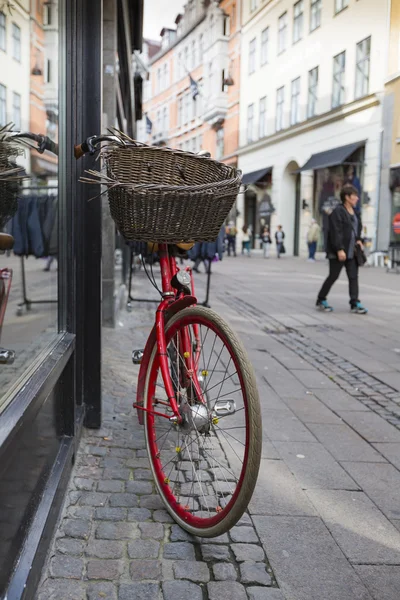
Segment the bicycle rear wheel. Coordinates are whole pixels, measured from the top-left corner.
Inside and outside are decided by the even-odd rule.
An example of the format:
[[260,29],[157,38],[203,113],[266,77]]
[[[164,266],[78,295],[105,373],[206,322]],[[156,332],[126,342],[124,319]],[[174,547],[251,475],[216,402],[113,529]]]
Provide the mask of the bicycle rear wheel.
[[[178,313],[168,322],[165,333],[170,374],[175,388],[179,387],[177,398],[184,421],[180,426],[169,420],[173,414],[168,401],[161,373],[156,344],[151,354],[144,393],[147,409],[163,415],[146,412],[144,422],[147,448],[151,467],[157,488],[168,511],[179,525],[192,534],[204,537],[218,536],[230,529],[242,516],[250,500],[256,483],[261,455],[261,412],[253,368],[240,341],[228,325],[214,311],[201,307],[190,307]],[[195,373],[187,371],[182,340],[189,339],[195,362]],[[193,380],[196,375],[203,391],[199,400]]]

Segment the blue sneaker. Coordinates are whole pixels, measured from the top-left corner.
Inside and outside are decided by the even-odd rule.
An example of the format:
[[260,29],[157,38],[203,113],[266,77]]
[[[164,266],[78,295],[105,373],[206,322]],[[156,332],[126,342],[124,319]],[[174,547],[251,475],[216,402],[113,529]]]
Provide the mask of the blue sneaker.
[[351,312],[357,314],[366,314],[368,313],[368,309],[363,306],[360,302],[355,303],[357,304],[351,306]]
[[316,305],[318,309],[327,312],[331,312],[333,311],[333,307],[332,307],[328,304],[327,300],[319,300],[318,298]]

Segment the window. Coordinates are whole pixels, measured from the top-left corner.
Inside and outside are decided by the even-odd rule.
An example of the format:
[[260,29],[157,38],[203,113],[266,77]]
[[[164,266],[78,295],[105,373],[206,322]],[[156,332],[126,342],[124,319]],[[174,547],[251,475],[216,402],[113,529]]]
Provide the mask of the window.
[[216,159],[219,160],[224,156],[224,128],[220,128],[216,133]]
[[284,86],[277,90],[276,109],[276,131],[280,131],[283,127],[283,120],[284,98]]
[[193,137],[191,141],[192,141],[192,152],[195,153],[197,152],[197,138],[195,137]]
[[286,50],[286,46],[287,40],[286,41],[287,33],[287,12],[285,12],[279,17],[278,24],[278,55]]
[[269,34],[269,26],[262,31],[261,38],[261,65],[265,65],[268,61],[268,56]]
[[164,66],[163,89],[164,89],[168,88],[169,84],[169,79],[168,74],[169,76],[168,69],[168,63],[165,63]]
[[370,55],[371,39],[372,38],[368,37],[357,44],[356,51],[356,82],[355,97],[359,98],[368,94],[369,88]]
[[45,3],[43,6],[43,25],[51,25],[52,19],[51,5],[49,3]]
[[0,85],[0,126],[2,126],[6,125],[7,117],[7,104],[6,93],[7,91],[5,86],[1,84]]
[[256,38],[255,38],[250,41],[249,48],[249,74],[251,74],[255,72],[255,66],[256,46]]
[[253,141],[254,121],[254,104],[250,104],[248,107],[247,118],[247,143],[251,143]]
[[12,50],[12,57],[18,61],[21,61],[21,32],[20,27],[13,23],[12,26],[12,43],[13,41]]
[[168,119],[168,108],[166,107],[164,107],[163,112],[163,121],[162,128],[163,132],[167,132],[169,128]]
[[178,101],[178,126],[182,126],[183,120],[183,97],[180,97]]
[[318,67],[317,67],[309,71],[308,76],[308,93],[307,114],[307,118],[312,118],[316,113],[316,109],[318,90],[318,79],[319,71]]
[[162,73],[161,68],[158,68],[157,71],[157,79],[156,86],[157,84],[156,92],[160,92],[162,88],[162,80],[161,82]]
[[189,120],[190,116],[189,114],[190,110],[190,105],[191,97],[190,93],[187,93],[184,97],[184,124],[187,124]]
[[310,30],[311,32],[320,27],[321,23],[321,10],[322,0],[311,0],[310,23]]
[[203,136],[204,135],[200,134],[198,140],[198,144],[199,150],[202,150],[203,144]]
[[223,35],[227,37],[228,36],[230,36],[230,17],[229,15],[225,15],[223,18]]
[[51,63],[50,59],[47,59],[46,62],[45,81],[46,83],[50,83],[51,81]]
[[180,51],[178,54],[177,61],[177,65],[176,69],[177,77],[178,81],[181,77],[182,71],[182,56]]
[[345,52],[342,52],[334,57],[333,76],[333,85],[332,104],[332,108],[338,107],[344,103],[345,95]]
[[202,60],[203,56],[203,48],[204,44],[203,35],[202,33],[199,37],[199,64]]
[[191,46],[191,68],[193,68],[197,65],[196,58],[196,40],[193,40]]
[[259,138],[261,138],[265,137],[266,133],[266,107],[267,99],[264,95],[264,97],[260,99],[259,110]]
[[187,45],[184,50],[184,63],[183,65],[185,71],[188,68],[189,64],[189,49]]
[[348,6],[348,0],[335,0],[335,14],[339,13],[341,11]]
[[17,130],[21,130],[21,97],[19,94],[14,92],[13,95],[12,116],[12,120],[15,126],[16,131]]
[[251,0],[250,7],[250,11],[252,12],[256,10],[257,8],[257,0]]
[[298,42],[302,38],[303,34],[303,0],[299,0],[294,6],[293,29],[293,43]]
[[291,88],[291,109],[290,124],[293,125],[297,124],[300,120],[300,77],[299,77],[292,81]]
[[0,11],[0,50],[6,51],[6,17],[4,13]]

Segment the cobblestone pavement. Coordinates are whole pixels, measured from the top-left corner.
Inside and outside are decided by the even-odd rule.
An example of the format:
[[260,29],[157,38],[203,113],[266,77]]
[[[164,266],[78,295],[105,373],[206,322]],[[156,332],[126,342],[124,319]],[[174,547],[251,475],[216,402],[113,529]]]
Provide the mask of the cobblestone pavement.
[[[263,458],[257,487],[245,518],[224,537],[203,541],[191,538],[171,521],[154,490],[145,450],[143,433],[132,407],[138,370],[130,361],[131,349],[142,347],[153,319],[154,305],[133,304],[133,313],[122,312],[117,330],[106,330],[103,338],[104,421],[102,430],[84,433],[70,485],[70,490],[36,600],[142,599],[209,600],[398,600],[400,585],[400,512],[398,502],[400,483],[400,386],[398,300],[400,278],[365,269],[360,286],[371,313],[367,318],[348,314],[345,282],[337,282],[331,298],[338,311],[329,315],[314,312],[315,292],[326,273],[324,264],[308,265],[295,260],[265,261],[255,257],[250,260],[239,258],[215,266],[210,304],[232,324],[243,340],[257,373],[263,417]],[[155,294],[144,289],[140,274],[133,295]],[[200,300],[204,296],[204,276],[197,276]]]

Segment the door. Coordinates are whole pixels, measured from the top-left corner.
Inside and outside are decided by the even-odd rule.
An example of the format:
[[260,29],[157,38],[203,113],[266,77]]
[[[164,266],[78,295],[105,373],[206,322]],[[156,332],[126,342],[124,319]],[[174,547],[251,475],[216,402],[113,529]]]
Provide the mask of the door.
[[301,176],[299,172],[296,176],[295,189],[295,211],[294,234],[294,253],[293,251],[294,256],[299,256],[300,226],[301,202]]

